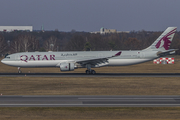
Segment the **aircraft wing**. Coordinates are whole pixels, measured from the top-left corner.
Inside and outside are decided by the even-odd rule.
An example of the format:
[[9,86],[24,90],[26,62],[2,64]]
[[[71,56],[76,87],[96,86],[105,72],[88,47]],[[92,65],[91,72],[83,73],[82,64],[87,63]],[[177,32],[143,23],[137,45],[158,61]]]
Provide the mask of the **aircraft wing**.
[[86,58],[74,61],[77,63],[83,66],[88,64],[96,66],[96,65],[101,66],[109,64],[108,63],[108,59],[111,58],[116,57],[121,55],[121,52],[116,53],[115,55],[102,57],[87,58]]
[[177,49],[170,49],[164,52],[160,52],[162,51],[157,52],[157,55],[160,56],[164,56],[175,53],[175,51],[179,50]]

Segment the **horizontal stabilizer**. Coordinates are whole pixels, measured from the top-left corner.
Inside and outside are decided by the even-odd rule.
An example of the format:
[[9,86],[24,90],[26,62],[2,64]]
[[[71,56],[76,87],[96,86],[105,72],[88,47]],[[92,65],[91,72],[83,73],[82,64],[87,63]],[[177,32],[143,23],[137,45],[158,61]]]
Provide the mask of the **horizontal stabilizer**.
[[162,56],[170,55],[171,54],[175,53],[175,51],[179,50],[177,49],[170,49],[164,52],[161,51],[157,52],[157,55],[161,57]]

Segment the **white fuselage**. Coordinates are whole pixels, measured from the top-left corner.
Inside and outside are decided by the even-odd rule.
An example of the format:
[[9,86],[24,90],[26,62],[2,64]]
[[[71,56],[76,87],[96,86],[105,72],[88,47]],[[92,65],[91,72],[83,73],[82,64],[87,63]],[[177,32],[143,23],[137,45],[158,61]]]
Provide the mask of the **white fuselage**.
[[[92,51],[84,52],[76,51],[72,51],[70,52],[27,52],[17,53],[9,55],[1,61],[3,63],[11,66],[20,67],[59,67],[60,63],[65,62],[72,62],[76,63],[78,61],[84,60],[104,58],[115,54],[120,51]],[[108,59],[106,64],[98,66],[96,67],[107,66],[120,66],[136,64],[152,60],[158,57],[155,51],[153,53],[152,51],[146,52],[140,50],[138,51],[121,51],[121,55],[114,57]],[[80,67],[84,67],[86,66],[82,66]]]

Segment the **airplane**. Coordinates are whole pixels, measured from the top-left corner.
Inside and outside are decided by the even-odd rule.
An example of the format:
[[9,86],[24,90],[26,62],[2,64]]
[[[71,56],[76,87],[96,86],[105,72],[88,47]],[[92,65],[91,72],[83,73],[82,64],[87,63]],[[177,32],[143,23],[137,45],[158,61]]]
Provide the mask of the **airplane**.
[[86,73],[87,74],[96,74],[96,71],[91,69],[92,68],[108,66],[122,66],[129,65],[138,64],[156,59],[160,57],[165,56],[172,53],[176,51],[178,49],[169,49],[170,46],[175,33],[177,29],[177,27],[168,27],[155,41],[154,43],[147,48],[142,50],[133,50],[125,51],[121,50],[115,51],[80,51],[58,52],[26,52],[16,53],[5,56],[5,58],[1,60],[1,62],[7,65],[11,66],[18,67],[18,73],[21,73],[20,67],[26,68],[35,67],[60,67],[61,72],[62,71],[74,71],[74,69],[81,68],[87,68]]

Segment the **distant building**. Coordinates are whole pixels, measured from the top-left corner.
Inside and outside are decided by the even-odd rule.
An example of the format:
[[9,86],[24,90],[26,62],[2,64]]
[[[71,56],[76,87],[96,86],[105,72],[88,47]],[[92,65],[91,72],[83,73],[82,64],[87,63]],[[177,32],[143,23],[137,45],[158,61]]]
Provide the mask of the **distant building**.
[[33,26],[0,26],[0,31],[3,32],[3,31],[6,32],[19,31],[31,31],[32,33],[33,29]]
[[106,29],[102,27],[100,30],[100,34],[104,34],[113,33],[117,33],[117,30],[113,29]]
[[91,33],[95,33],[95,34],[99,33],[103,35],[113,33],[129,33],[129,31],[118,31],[115,29],[106,29],[102,27],[100,30],[100,31],[95,32],[91,32]]

